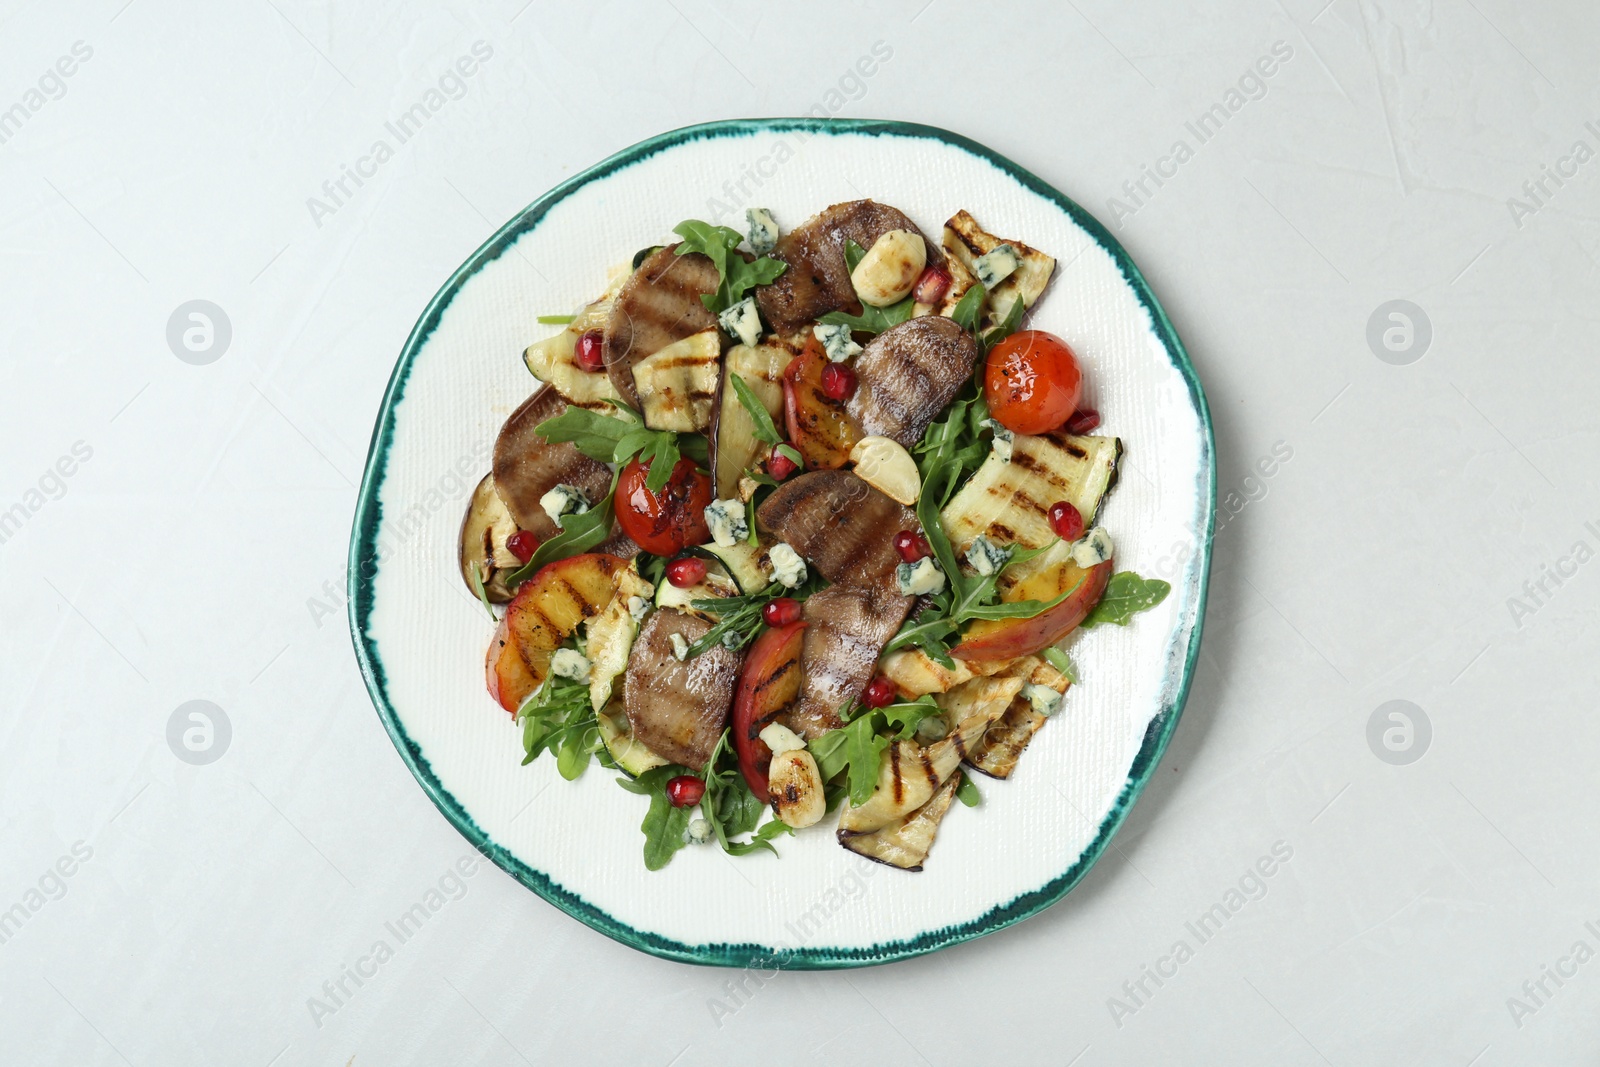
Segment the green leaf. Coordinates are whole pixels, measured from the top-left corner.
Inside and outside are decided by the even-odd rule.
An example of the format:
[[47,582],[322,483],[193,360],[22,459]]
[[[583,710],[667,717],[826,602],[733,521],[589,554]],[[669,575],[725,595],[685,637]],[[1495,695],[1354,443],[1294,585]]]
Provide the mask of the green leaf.
[[508,589],[514,590],[548,563],[586,552],[605,542],[611,533],[617,475],[614,474],[605,498],[585,512],[563,516],[565,524],[558,535],[543,542],[528,561],[507,577],[504,583]]
[[733,372],[730,376],[730,381],[741,404],[750,416],[754,424],[753,431],[758,439],[771,446],[778,446],[783,440],[765,406],[755,395],[739,374]]
[[961,780],[956,790],[955,795],[965,806],[972,807],[980,806],[982,799],[981,794],[970,776],[961,772],[957,772],[961,774]]
[[1079,684],[1079,679],[1076,665],[1065,651],[1056,647],[1051,647],[1042,651],[1041,656],[1074,685]]
[[534,432],[552,442],[569,442],[586,456],[604,462],[612,462],[619,441],[638,430],[639,426],[617,418],[572,406],[560,415],[539,424]]
[[693,599],[690,606],[715,615],[719,619],[704,636],[689,646],[687,658],[697,657],[709,649],[723,644],[725,635],[737,634],[737,643],[732,647],[736,650],[749,646],[764,628],[762,621],[762,610],[767,603],[790,592],[783,586],[774,582],[764,589],[754,593],[737,597]]
[[1157,579],[1146,579],[1132,571],[1122,571],[1112,575],[1100,600],[1080,625],[1081,630],[1104,624],[1126,625],[1134,615],[1159,605],[1171,591],[1170,583]]
[[847,238],[844,251],[844,258],[848,274],[853,274],[856,268],[864,257],[867,251],[852,239]]
[[[703,772],[706,790],[700,803],[700,811],[711,825],[720,845],[728,854],[739,856],[762,850],[777,853],[770,840],[781,834],[792,832],[792,828],[775,819],[755,829],[768,808],[766,799],[755,797],[738,768],[737,757],[731,743],[731,732],[725,728]],[[753,836],[745,841],[736,840],[739,836],[756,829]]]
[[735,251],[743,236],[731,228],[712,225],[699,220],[686,220],[673,229],[682,239],[676,250],[678,255],[696,252],[706,255],[718,269],[719,285],[715,293],[701,295],[702,302],[714,313],[725,310],[739,301],[748,290],[758,285],[769,284],[787,270],[787,263],[764,256],[748,262]]
[[909,296],[895,304],[882,308],[864,305],[862,315],[851,315],[841,311],[829,312],[817,320],[823,324],[848,326],[854,332],[865,332],[877,334],[906,321],[911,317],[915,303],[914,297]]
[[1026,310],[1024,302],[1019,296],[1010,306],[1001,322],[984,334],[980,340],[980,346],[985,354],[1001,341],[1016,331]]
[[531,763],[547,749],[556,755],[558,772],[569,781],[580,777],[592,757],[602,746],[596,719],[591,704],[587,685],[550,675],[517,710],[517,718],[522,723],[525,754],[523,765]]
[[646,772],[633,779],[617,779],[625,790],[650,797],[650,805],[640,827],[645,836],[643,851],[646,868],[652,871],[659,870],[668,864],[676,852],[685,846],[688,825],[697,809],[693,807],[675,808],[666,795],[666,783],[679,775],[691,773],[687,768],[677,765],[666,765]]
[[872,794],[878,780],[882,755],[891,740],[891,733],[902,739],[910,738],[924,719],[941,711],[931,696],[914,701],[897,703],[881,709],[862,709],[842,727],[829,731],[810,743],[808,747],[818,764],[820,775],[826,782],[844,773],[852,804],[864,804]]
[[536,321],[541,324],[548,325],[562,325],[569,324],[576,319],[576,315],[569,314],[567,315],[542,315],[537,317]]
[[976,282],[966,291],[952,310],[950,317],[965,330],[974,333],[987,291],[980,283]]
[[487,597],[479,564],[474,562],[470,569],[469,574],[473,591],[488,613],[491,620],[498,621],[491,604]]
[[676,434],[668,431],[656,432],[649,460],[645,460],[641,451],[641,461],[648,463],[648,472],[645,484],[646,489],[653,494],[661,492],[671,478],[680,457]]
[[798,467],[804,467],[804,461],[799,451],[790,445],[786,443],[777,445],[774,450],[777,454],[782,455],[787,458]]

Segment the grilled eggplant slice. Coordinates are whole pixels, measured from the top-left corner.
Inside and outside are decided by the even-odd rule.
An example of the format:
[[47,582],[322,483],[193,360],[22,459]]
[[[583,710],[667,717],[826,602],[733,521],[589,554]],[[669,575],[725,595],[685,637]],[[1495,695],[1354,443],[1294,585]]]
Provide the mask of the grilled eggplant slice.
[[[974,769],[994,778],[1007,779],[1013,772],[1024,749],[1049,717],[1035,710],[1031,702],[1019,694],[1004,713],[968,751],[965,762]],[[1069,687],[1068,679],[1048,663],[1037,657],[1029,656],[1018,660],[1005,672],[1007,676],[1021,677],[1026,684],[1045,685],[1064,695]]]
[[517,524],[496,491],[492,473],[480,481],[470,497],[458,542],[458,556],[463,579],[469,590],[475,591],[475,578],[481,582],[486,598],[494,604],[511,600],[513,593],[504,585],[503,578],[521,565],[521,561],[507,546],[507,540],[518,531]]
[[925,804],[910,814],[871,833],[847,835],[840,833],[840,842],[845,848],[870,859],[910,872],[919,872],[933,844],[939,824],[951,805],[963,776],[958,770],[948,778]]
[[618,293],[606,325],[603,358],[612,383],[619,395],[637,410],[641,405],[632,373],[633,365],[677,341],[716,327],[716,317],[701,300],[701,296],[715,292],[719,285],[719,274],[711,260],[698,252],[677,256],[676,244],[658,249],[646,257]]
[[720,374],[721,338],[716,326],[666,346],[633,364],[632,373],[645,424],[653,429],[686,433],[705,432],[710,429]]
[[696,771],[707,763],[726,725],[740,664],[740,655],[717,644],[693,659],[679,660],[673,652],[674,634],[690,646],[710,631],[711,622],[671,609],[652,612],[641,628],[630,653],[624,689],[626,713],[633,737],[658,755]]
[[777,420],[783,417],[783,371],[803,347],[803,338],[786,340],[773,336],[755,346],[735,345],[725,355],[720,396],[712,440],[713,469],[715,496],[720,499],[737,498],[740,479],[746,470],[758,466],[771,448],[755,435],[755,420],[741,401],[729,379],[736,373],[771,417]]
[[954,727],[946,737],[925,748],[909,741],[894,740],[887,746],[881,761],[878,781],[871,796],[860,807],[847,802],[841,814],[838,836],[841,842],[851,836],[873,833],[902,819],[926,803],[957,770],[970,747],[981,738],[993,722],[1002,716],[1025,684],[1021,678],[977,678],[943,695],[939,702]]
[[959,262],[969,275],[976,274],[975,260],[1002,245],[1009,245],[1016,254],[1019,262],[1017,269],[990,292],[987,304],[987,319],[992,325],[1003,321],[1015,300],[1022,300],[1024,309],[1031,308],[1043,293],[1053,273],[1056,261],[1051,257],[1019,241],[999,238],[982,230],[968,212],[962,210],[946,222],[942,237],[943,246],[952,262]]
[[899,598],[893,575],[900,559],[891,542],[896,531],[916,528],[913,512],[874,489],[850,471],[814,471],[796,476],[779,486],[757,509],[758,526],[774,539],[786,542],[832,584],[877,589]]
[[908,449],[921,440],[924,430],[944,409],[971,376],[980,353],[975,338],[949,318],[930,316],[909,319],[883,332],[868,343],[854,365],[859,381],[855,392],[846,403],[844,411],[863,435],[888,437]]
[[881,651],[903,622],[912,600],[878,587],[835,585],[811,595],[803,604],[802,616],[808,624],[804,634],[801,659],[802,675],[800,693],[794,704],[779,718],[785,726],[809,740],[843,724],[838,710],[858,698],[874,674]]
[[992,452],[941,513],[947,533],[958,554],[963,554],[980,533],[996,544],[1040,548],[1058,540],[1049,522],[1048,510],[1056,501],[1065,500],[1075,505],[1090,527],[1102,501],[1114,483],[1122,445],[1118,438],[1073,436],[1057,430],[1041,436],[1015,435],[1009,462]]
[[592,501],[600,500],[610,487],[611,472],[604,464],[583,455],[571,443],[552,443],[536,433],[538,425],[565,412],[568,402],[549,385],[541,387],[508,418],[495,442],[492,466],[494,486],[517,526],[532,533],[542,542],[561,532],[540,504],[540,499],[557,484],[576,485]]
[[945,259],[934,242],[928,241],[914,223],[897,209],[867,199],[834,204],[782,236],[770,256],[790,265],[774,282],[756,290],[759,307],[768,324],[781,333],[790,333],[831,311],[846,309],[857,313],[861,310],[844,257],[846,241],[851,239],[864,250],[871,249],[879,237],[893,230],[906,230],[923,237],[929,265],[940,266]]

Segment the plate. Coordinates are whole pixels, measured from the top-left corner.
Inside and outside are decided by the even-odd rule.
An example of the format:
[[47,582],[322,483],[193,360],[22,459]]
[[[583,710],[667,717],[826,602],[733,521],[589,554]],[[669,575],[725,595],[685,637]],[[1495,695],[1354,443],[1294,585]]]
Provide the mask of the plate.
[[[648,953],[682,961],[740,967],[834,968],[875,964],[925,953],[1017,923],[1063,898],[1096,862],[1151,776],[1176,726],[1193,675],[1205,602],[1215,494],[1214,446],[1204,394],[1180,341],[1135,265],[1114,238],[1081,207],[1008,159],[955,133],[899,122],[799,119],[719,122],[666,133],[623,151],[543,195],[495,234],[454,273],[424,311],[401,353],[377,417],[350,545],[350,620],[357,657],[374,704],[401,757],[445,817],[479,850],[536,894],[604,934]],[[1101,519],[1116,540],[1118,566],[1172,581],[1172,595],[1127,627],[1104,626],[1076,635],[1070,648],[1083,676],[1062,713],[1038,734],[1010,781],[979,780],[983,804],[950,812],[921,874],[881,867],[844,850],[821,828],[778,842],[780,856],[729,857],[714,847],[687,847],[661,872],[648,872],[641,858],[644,799],[623,790],[597,765],[572,784],[560,780],[550,757],[522,767],[521,732],[485,693],[483,661],[492,626],[460,581],[453,555],[461,514],[503,420],[536,386],[518,358],[527,344],[554,331],[535,317],[569,311],[598,294],[608,269],[692,217],[743,228],[743,209],[760,205],[790,227],[831,203],[868,196],[901,208],[930,235],[962,207],[991,232],[1016,237],[1057,257],[1059,268],[1031,323],[1065,337],[1081,356],[1091,402],[1126,446],[1121,475]]]

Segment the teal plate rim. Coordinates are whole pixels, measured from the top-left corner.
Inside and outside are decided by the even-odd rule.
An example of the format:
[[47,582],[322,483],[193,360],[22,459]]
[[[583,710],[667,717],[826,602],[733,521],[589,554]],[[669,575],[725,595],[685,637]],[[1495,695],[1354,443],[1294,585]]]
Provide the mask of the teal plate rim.
[[[797,969],[833,969],[877,965],[928,953],[1000,930],[1041,912],[1069,893],[1096,863],[1148,783],[1175,730],[1193,680],[1205,615],[1216,501],[1215,437],[1205,394],[1181,340],[1136,264],[1110,232],[1080,205],[1016,163],[965,136],[935,127],[901,121],[827,118],[772,118],[716,121],[681,128],[642,141],[561,183],[507,222],[456,271],[433,298],[408,337],[388,383],[374,427],[354,518],[348,558],[348,617],[357,660],[378,715],[407,767],[439,810],[473,847],[537,895],[594,929],[630,947],[666,959],[703,965]],[[747,943],[688,945],[628,926],[527,865],[490,839],[437,777],[419,746],[410,738],[388,698],[384,667],[376,644],[366,631],[373,607],[381,508],[379,500],[394,430],[394,411],[403,397],[411,366],[464,282],[541,222],[553,206],[583,186],[680,144],[705,139],[753,135],[770,131],[905,137],[940,141],[983,159],[1060,208],[1107,250],[1149,314],[1172,362],[1184,378],[1204,431],[1203,537],[1198,554],[1198,586],[1182,677],[1174,698],[1150,722],[1117,801],[1102,822],[1098,834],[1068,871],[1045,885],[964,924],[865,948],[823,947],[788,950]]]

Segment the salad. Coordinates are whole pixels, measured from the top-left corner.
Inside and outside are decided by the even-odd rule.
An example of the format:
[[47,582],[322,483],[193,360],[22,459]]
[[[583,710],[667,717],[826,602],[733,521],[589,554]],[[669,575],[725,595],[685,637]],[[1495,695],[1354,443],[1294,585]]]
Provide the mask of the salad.
[[769,210],[748,210],[746,233],[692,219],[674,227],[675,242],[641,249],[584,308],[538,319],[561,330],[527,348],[523,361],[542,385],[506,421],[466,512],[459,544],[460,573],[496,622],[486,661],[488,692],[520,729],[526,765],[548,752],[567,781],[594,763],[621,772],[620,785],[649,799],[642,825],[646,866],[659,870],[683,847],[713,844],[736,856],[764,850],[836,812],[835,836],[844,848],[903,870],[920,871],[952,802],[980,803],[970,772],[1008,779],[1034,734],[1068,705],[1078,671],[1060,643],[1076,630],[1128,621],[1165,598],[1169,585],[1115,569],[1115,540],[1098,522],[1124,447],[1085,402],[1084,370],[1067,340],[1021,326],[1050,283],[1056,260],[1018,240],[995,237],[960,210],[934,243],[901,211],[869,199],[834,205],[784,233]]

